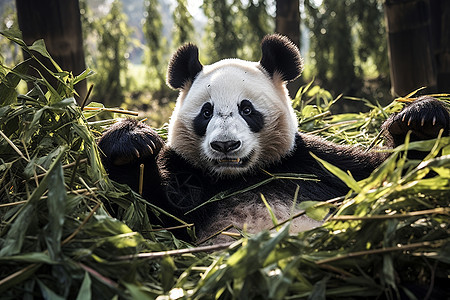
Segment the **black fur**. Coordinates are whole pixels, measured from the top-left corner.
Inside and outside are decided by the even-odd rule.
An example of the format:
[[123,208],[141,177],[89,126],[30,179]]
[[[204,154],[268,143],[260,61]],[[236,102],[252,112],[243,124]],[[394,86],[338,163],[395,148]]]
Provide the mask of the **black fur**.
[[199,60],[198,55],[198,49],[195,45],[188,43],[177,50],[173,55],[169,63],[167,74],[167,81],[168,85],[175,89],[185,88],[186,83],[193,82],[198,73],[202,71],[203,67]]
[[239,113],[249,126],[252,131],[256,133],[260,131],[264,126],[264,117],[258,110],[257,111],[249,100],[242,100],[239,106]]
[[273,77],[274,73],[279,73],[282,77],[282,81],[290,81],[296,79],[301,73],[303,69],[303,62],[299,51],[295,44],[286,37],[278,34],[274,34],[265,36],[261,43],[262,53],[262,57],[260,61],[261,66],[268,72],[271,77]]
[[214,109],[212,104],[208,102],[207,101],[202,107],[200,112],[196,117],[193,122],[193,126],[195,133],[199,136],[204,136],[206,132],[207,127],[210,121],[213,114]]

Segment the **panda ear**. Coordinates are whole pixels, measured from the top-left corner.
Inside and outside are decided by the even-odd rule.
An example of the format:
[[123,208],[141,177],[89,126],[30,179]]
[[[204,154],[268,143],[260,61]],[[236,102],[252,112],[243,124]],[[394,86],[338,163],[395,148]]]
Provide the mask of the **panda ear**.
[[298,47],[290,40],[286,37],[278,34],[272,34],[264,37],[261,43],[262,53],[262,57],[259,64],[273,77],[274,73],[277,73],[282,76],[282,81],[290,81],[295,79],[300,75],[303,70],[303,62]]
[[202,70],[203,67],[199,60],[198,55],[198,48],[194,45],[189,43],[182,46],[173,54],[169,63],[167,74],[167,84],[171,87],[175,89],[179,89],[184,87],[188,83],[193,81],[198,73]]

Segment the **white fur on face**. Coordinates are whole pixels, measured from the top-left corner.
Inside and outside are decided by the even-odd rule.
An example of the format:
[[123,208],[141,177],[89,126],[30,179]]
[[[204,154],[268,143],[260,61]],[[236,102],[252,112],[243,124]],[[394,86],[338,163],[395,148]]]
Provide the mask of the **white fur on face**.
[[[211,172],[220,176],[234,175],[244,173],[256,167],[263,167],[267,164],[277,161],[287,154],[293,149],[295,136],[297,129],[297,120],[292,108],[288,94],[283,82],[277,78],[271,79],[258,63],[244,61],[236,59],[227,59],[205,67],[197,76],[193,83],[181,91],[173,114],[170,121],[169,130],[168,145],[195,166],[207,169]],[[244,100],[248,100],[264,117],[264,127],[259,131],[254,133],[239,113],[238,105]],[[198,136],[195,132],[193,125],[194,120],[200,112],[202,107],[207,102],[211,103],[214,110],[204,136]],[[218,141],[238,141],[242,144],[232,152],[225,154],[214,150],[211,146],[211,142]],[[224,159],[240,161],[242,163],[217,163]]]

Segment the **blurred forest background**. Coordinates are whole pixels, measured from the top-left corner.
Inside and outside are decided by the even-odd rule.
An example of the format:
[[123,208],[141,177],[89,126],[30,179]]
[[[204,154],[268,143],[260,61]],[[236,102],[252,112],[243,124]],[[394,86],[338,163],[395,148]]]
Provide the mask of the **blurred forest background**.
[[[300,86],[314,80],[316,84],[334,96],[341,94],[351,97],[363,98],[375,103],[385,104],[391,101],[393,96],[403,96],[422,86],[428,86],[427,92],[447,92],[450,87],[450,30],[450,1],[440,0],[363,0],[222,0],[77,0],[59,1],[0,0],[0,30],[18,31],[20,26],[25,35],[27,25],[34,33],[51,13],[45,6],[58,5],[72,6],[77,11],[69,10],[70,18],[62,18],[59,24],[60,28],[70,27],[69,22],[72,18],[81,20],[82,47],[80,61],[83,67],[93,69],[96,74],[88,79],[87,87],[95,84],[89,100],[103,103],[106,107],[117,106],[149,112],[152,125],[158,126],[167,121],[178,93],[169,89],[165,83],[166,68],[172,52],[183,43],[194,42],[199,46],[201,63],[208,64],[223,58],[234,57],[257,61],[260,57],[260,40],[265,34],[277,32],[287,35],[299,46],[305,61],[305,71],[299,80],[288,85],[292,98]],[[19,48],[0,36],[0,58],[5,65],[12,66],[23,59]],[[337,109],[341,111],[357,110],[361,107],[355,102],[340,101]],[[75,41],[77,34],[67,30],[65,35],[71,35]],[[47,46],[53,57],[52,49],[46,40]],[[85,86],[79,94],[86,95]],[[81,72],[74,68],[73,73],[77,75]],[[29,8],[38,5],[43,9]],[[22,15],[22,23],[17,19]],[[389,50],[391,61],[389,65]]]

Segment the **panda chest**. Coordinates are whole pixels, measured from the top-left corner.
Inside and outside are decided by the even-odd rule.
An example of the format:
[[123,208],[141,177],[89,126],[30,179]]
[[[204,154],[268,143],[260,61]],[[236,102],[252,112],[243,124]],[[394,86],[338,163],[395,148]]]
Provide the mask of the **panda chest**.
[[[298,232],[308,230],[321,225],[322,223],[311,219],[306,216],[297,216],[300,211],[294,207],[293,195],[280,190],[263,192],[259,189],[235,195],[209,204],[215,207],[205,207],[207,217],[199,222],[196,229],[199,239],[203,239],[225,229],[228,231],[236,232],[243,231],[249,233],[256,233],[263,230],[269,230],[274,229],[276,224],[289,220],[296,216],[291,222],[290,228],[291,232]],[[225,241],[227,239],[219,236],[219,240]]]

